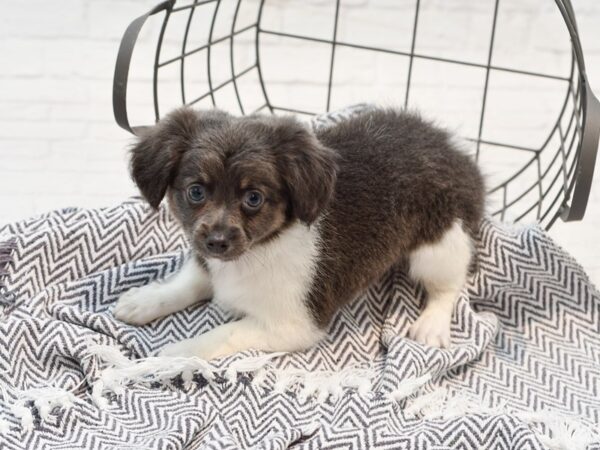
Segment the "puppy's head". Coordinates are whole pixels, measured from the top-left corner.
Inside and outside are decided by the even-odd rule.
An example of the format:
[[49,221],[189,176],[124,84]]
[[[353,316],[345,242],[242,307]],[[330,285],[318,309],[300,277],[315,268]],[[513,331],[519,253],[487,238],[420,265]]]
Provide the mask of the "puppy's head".
[[253,246],[267,241],[296,220],[309,224],[315,221],[332,197],[336,176],[335,153],[320,144],[310,129],[292,118],[255,116],[236,118],[218,110],[200,112],[185,107],[171,113],[153,127],[145,131],[131,151],[131,171],[133,179],[148,202],[156,209],[166,194],[172,210],[183,226],[197,252],[206,258],[235,259]]

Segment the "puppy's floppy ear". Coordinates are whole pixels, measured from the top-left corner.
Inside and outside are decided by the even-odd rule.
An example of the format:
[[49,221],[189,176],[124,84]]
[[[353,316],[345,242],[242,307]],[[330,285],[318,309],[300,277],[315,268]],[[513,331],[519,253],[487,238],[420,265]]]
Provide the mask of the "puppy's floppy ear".
[[[217,111],[213,112],[200,113],[189,108],[184,107],[171,112],[155,125],[143,131],[137,142],[131,149],[130,171],[133,179],[144,197],[152,207],[157,208],[164,196],[168,187],[176,173],[181,157],[190,146],[203,121],[202,116],[218,116],[223,113]],[[207,117],[209,123],[212,117]]]
[[336,154],[333,150],[321,144],[310,129],[293,118],[273,118],[273,124],[279,167],[290,196],[292,210],[292,214],[304,223],[309,224],[315,221],[323,209],[327,206],[333,195],[337,174]]
[[157,208],[162,200],[179,164],[182,155],[189,147],[198,127],[198,114],[189,108],[180,108],[170,113],[153,126],[143,130],[136,144],[130,150],[130,171],[133,179],[144,197],[153,208]]

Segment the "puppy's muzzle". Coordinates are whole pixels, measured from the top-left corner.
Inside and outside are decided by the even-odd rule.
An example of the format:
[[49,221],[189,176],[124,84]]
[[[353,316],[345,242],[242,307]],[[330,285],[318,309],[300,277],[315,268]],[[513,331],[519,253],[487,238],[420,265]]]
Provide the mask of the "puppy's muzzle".
[[219,231],[220,232],[210,232],[205,241],[205,246],[208,252],[218,255],[225,253],[229,249],[231,245],[231,241],[224,233]]
[[202,232],[196,235],[196,248],[202,248],[207,255],[219,258],[228,258],[237,255],[245,249],[241,239],[242,233],[238,227],[227,227],[217,226],[211,229],[206,226]]

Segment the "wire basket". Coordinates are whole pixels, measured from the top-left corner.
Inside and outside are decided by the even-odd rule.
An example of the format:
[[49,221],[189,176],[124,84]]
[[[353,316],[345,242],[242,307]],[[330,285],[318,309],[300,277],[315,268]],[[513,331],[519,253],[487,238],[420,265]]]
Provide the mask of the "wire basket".
[[[378,10],[379,18],[399,21],[392,37],[372,30],[361,34],[362,40],[346,30],[353,9],[359,12],[357,24],[367,24],[367,7],[378,0],[358,5],[356,1],[333,0],[319,4],[320,12],[311,17],[311,25],[299,30],[291,20],[269,21],[287,3],[261,0],[170,0],[161,3],[131,23],[122,38],[115,69],[113,92],[113,105],[116,121],[123,128],[135,134],[138,128],[130,125],[127,108],[127,90],[131,59],[138,35],[149,17],[164,11],[154,54],[152,82],[154,117],[156,121],[172,107],[182,104],[221,108],[236,113],[246,114],[262,111],[274,113],[318,114],[357,101],[381,100],[368,96],[377,80],[365,80],[351,87],[353,68],[361,64],[367,69],[383,60],[388,64],[382,72],[393,80],[389,86],[382,84],[387,103],[408,107],[418,106],[427,116],[429,108],[418,105],[421,99],[439,96],[427,92],[427,88],[436,89],[439,82],[423,79],[446,70],[473,71],[478,81],[469,86],[469,101],[448,99],[444,105],[468,104],[470,113],[463,118],[471,130],[463,134],[475,158],[494,175],[489,190],[493,216],[503,220],[537,222],[548,230],[559,216],[565,221],[581,220],[585,212],[591,186],[600,129],[600,104],[589,87],[574,13],[569,0],[538,0],[555,8],[561,26],[551,29],[564,32],[568,58],[566,71],[550,73],[499,61],[498,39],[502,35],[501,0],[489,0],[489,9],[478,11],[487,17],[484,39],[476,39],[485,44],[478,61],[469,50],[468,42],[449,43],[446,54],[428,52],[419,45],[427,31],[426,16],[430,10],[426,0],[383,2],[389,12]],[[503,96],[502,85],[496,82],[503,76],[516,86],[554,83],[558,100],[553,102],[556,112],[532,146],[527,138],[529,118],[512,127],[495,127],[489,122],[503,112],[494,110],[494,102]],[[304,80],[292,85],[278,83],[284,53],[288,65],[293,51],[298,52],[298,63],[288,81],[294,82],[300,72],[319,78],[313,82]],[[310,108],[304,107],[308,98],[319,98],[319,103]],[[419,70],[422,64],[436,64],[437,70]],[[171,86],[167,96],[161,92],[162,85]],[[303,4],[301,13],[317,7]],[[536,104],[524,98],[520,104]],[[457,91],[451,85],[446,91]]]

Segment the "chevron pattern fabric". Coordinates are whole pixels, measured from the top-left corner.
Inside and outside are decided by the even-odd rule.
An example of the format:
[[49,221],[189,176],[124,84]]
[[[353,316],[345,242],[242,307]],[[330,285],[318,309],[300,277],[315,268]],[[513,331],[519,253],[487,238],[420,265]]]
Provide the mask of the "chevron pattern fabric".
[[[130,288],[163,278],[177,270],[186,254],[186,240],[165,207],[155,212],[137,198],[112,207],[92,210],[72,208],[57,211],[0,228],[0,449],[283,449],[287,448],[480,449],[600,448],[600,295],[580,266],[539,228],[510,226],[484,221],[477,242],[477,268],[462,292],[452,325],[452,347],[447,350],[428,348],[403,337],[417,315],[425,293],[400,271],[392,271],[337,315],[326,340],[313,350],[270,357],[252,350],[215,361],[210,369],[171,371],[167,376],[129,375],[110,386],[107,381],[121,371],[139,369],[163,345],[207,331],[231,318],[208,301],[142,327],[134,327],[117,321],[110,311],[119,295]],[[157,372],[174,367],[156,360]]]

